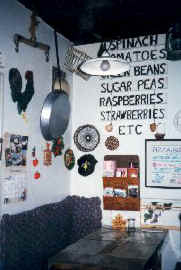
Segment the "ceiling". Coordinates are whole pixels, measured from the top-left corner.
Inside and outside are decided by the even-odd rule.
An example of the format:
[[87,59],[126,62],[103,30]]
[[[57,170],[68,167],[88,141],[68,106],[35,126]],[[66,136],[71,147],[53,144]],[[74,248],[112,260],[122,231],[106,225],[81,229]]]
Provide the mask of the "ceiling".
[[30,10],[35,10],[38,16],[42,18],[45,22],[71,41],[76,45],[92,43],[117,39],[141,36],[142,35],[165,33],[167,32],[170,26],[176,22],[181,21],[181,0],[175,0],[170,1],[162,0],[83,0],[52,0],[48,1],[42,0],[17,0]]

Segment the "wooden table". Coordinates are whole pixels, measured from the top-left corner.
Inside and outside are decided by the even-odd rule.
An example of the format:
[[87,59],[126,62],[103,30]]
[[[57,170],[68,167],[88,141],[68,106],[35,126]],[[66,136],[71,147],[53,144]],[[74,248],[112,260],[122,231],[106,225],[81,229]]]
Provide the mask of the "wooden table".
[[49,269],[54,267],[54,269],[80,269],[95,270],[112,269],[131,270],[152,269],[160,269],[158,268],[153,268],[153,265],[156,264],[156,260],[155,260],[158,250],[162,244],[167,233],[166,231],[161,231],[139,230],[130,233],[103,227],[103,228],[91,234],[71,245],[61,251],[55,256],[49,259],[48,264]]

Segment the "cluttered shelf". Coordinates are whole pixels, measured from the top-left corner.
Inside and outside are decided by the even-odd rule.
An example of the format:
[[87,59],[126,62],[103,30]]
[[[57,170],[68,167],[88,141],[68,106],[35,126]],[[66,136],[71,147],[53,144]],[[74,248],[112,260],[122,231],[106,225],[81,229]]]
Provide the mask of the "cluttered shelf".
[[104,205],[104,209],[107,210],[113,210],[111,209],[118,210],[136,211],[138,211],[140,210],[140,199],[138,198],[127,198],[113,197],[109,197],[105,196],[103,197]]
[[125,177],[103,177],[103,181],[104,193],[103,197],[104,207],[105,210],[113,210],[111,209],[117,210],[138,211],[140,210],[139,185],[139,179],[137,178]]
[[114,187],[115,188],[119,186],[123,187],[127,187],[126,188],[130,185],[139,185],[139,178],[123,177],[103,177],[103,183],[104,187],[109,186],[109,185]]

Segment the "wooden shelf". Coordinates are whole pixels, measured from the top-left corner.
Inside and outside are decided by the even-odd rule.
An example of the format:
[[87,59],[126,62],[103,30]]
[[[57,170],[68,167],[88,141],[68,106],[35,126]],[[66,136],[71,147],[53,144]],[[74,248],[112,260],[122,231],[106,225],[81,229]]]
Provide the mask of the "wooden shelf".
[[140,211],[140,198],[138,197],[135,198],[131,197],[123,198],[117,197],[113,197],[103,196],[104,208],[106,210],[118,210],[135,211]]
[[[127,168],[127,174],[126,172],[127,177],[102,177],[103,181],[104,194],[103,196],[104,210],[111,210],[140,211],[140,195],[139,164],[139,157],[136,155],[104,155],[104,161],[114,161],[114,164],[116,164],[115,168]],[[135,177],[130,177],[134,175]]]
[[[138,191],[138,196],[136,197],[126,196],[128,197],[124,198],[117,196],[112,196],[114,197],[108,196],[103,196],[104,208],[106,210],[117,210],[136,211],[140,211],[140,196]],[[103,177],[103,186],[104,188],[108,187],[112,187],[114,189],[118,188],[119,189],[125,189],[127,192],[128,194],[128,186],[132,185],[136,185],[139,189],[139,178],[117,177]]]
[[115,188],[126,188],[127,190],[128,186],[129,185],[138,185],[139,187],[139,178],[131,178],[123,177],[125,178],[121,177],[103,177],[103,184],[104,188],[109,186]]

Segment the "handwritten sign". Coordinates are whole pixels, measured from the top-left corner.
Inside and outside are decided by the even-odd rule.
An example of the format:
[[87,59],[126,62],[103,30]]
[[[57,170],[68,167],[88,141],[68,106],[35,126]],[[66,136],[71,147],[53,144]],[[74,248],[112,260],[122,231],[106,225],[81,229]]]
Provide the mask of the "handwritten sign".
[[118,76],[104,76],[100,78],[100,83],[99,90],[100,88],[99,105],[100,111],[99,116],[99,120],[107,122],[119,122],[123,123],[118,128],[119,135],[129,135],[133,134],[141,135],[143,132],[143,128],[148,121],[151,123],[155,121],[160,124],[165,122],[167,105],[168,73],[167,54],[164,46],[161,42],[158,35],[150,35],[137,38],[127,39],[118,41],[114,41],[107,45],[109,52],[112,57],[116,57],[129,62],[131,67],[130,70]]
[[151,187],[177,188],[181,188],[181,140],[165,140],[161,141],[153,140],[145,140],[146,152],[146,162],[145,166],[146,170],[145,177],[146,175],[146,186]]

